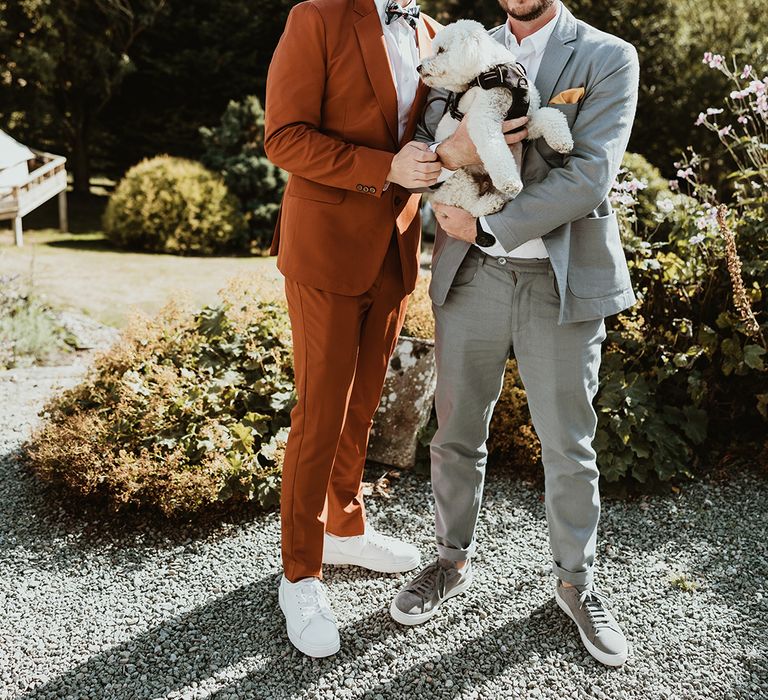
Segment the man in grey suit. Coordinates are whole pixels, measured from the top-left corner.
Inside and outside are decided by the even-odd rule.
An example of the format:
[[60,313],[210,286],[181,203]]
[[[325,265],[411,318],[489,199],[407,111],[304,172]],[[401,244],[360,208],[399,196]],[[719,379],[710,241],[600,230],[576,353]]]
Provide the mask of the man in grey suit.
[[[583,644],[594,657],[607,665],[621,665],[627,658],[627,640],[610,612],[607,598],[594,587],[593,571],[600,506],[596,457],[592,444],[598,421],[592,403],[597,390],[605,317],[622,311],[635,302],[616,217],[607,198],[627,145],[636,108],[638,81],[637,53],[631,45],[575,19],[559,0],[500,0],[509,22],[490,33],[514,52],[539,90],[543,102],[564,112],[576,143],[571,154],[559,155],[541,139],[527,144],[523,154],[523,191],[498,213],[477,220],[462,209],[436,205],[440,227],[434,249],[431,293],[436,321],[437,395],[438,430],[431,444],[432,481],[436,506],[437,558],[401,590],[390,607],[393,618],[404,624],[419,624],[434,616],[443,601],[465,591],[471,584],[476,525],[482,497],[490,418],[501,390],[506,363],[511,353],[516,358],[542,451],[546,492],[545,499],[558,605],[576,622]],[[449,140],[432,145],[449,171],[479,161],[463,124]],[[430,103],[419,138],[429,143],[443,110],[439,99]]]

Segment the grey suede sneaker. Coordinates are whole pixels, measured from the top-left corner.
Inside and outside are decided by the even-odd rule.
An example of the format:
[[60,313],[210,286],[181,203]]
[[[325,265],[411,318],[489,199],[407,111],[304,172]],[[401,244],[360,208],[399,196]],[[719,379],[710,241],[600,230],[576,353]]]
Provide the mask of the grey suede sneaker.
[[457,568],[454,562],[444,559],[437,559],[419,572],[397,595],[391,604],[390,613],[394,620],[405,625],[416,625],[427,621],[436,614],[441,604],[446,600],[462,593],[471,585],[473,576],[471,560],[461,569]]
[[565,587],[559,579],[555,591],[555,598],[558,605],[577,625],[582,642],[590,654],[601,663],[611,666],[621,666],[627,660],[628,648],[625,636],[611,613],[607,608],[609,601],[606,595],[594,589],[594,585]]

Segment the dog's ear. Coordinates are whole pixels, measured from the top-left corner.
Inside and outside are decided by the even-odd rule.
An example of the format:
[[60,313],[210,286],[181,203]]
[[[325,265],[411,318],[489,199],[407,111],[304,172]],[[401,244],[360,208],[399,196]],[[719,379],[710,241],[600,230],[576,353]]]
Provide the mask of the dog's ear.
[[[481,44],[483,28],[478,22],[467,20],[460,21],[467,25],[464,32],[462,32],[460,41],[463,58],[463,62],[468,65],[476,65],[482,61],[482,57]],[[480,34],[478,31],[479,26]]]

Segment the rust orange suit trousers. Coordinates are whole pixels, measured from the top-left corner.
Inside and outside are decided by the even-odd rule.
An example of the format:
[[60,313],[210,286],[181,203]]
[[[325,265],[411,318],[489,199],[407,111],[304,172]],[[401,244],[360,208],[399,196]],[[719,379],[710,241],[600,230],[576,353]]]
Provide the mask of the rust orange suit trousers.
[[291,426],[283,465],[281,508],[283,566],[286,578],[294,582],[307,577],[321,577],[324,532],[345,537],[364,534],[365,517],[361,486],[370,428],[380,399],[388,363],[403,323],[407,302],[397,241],[394,235],[381,268],[372,288],[359,296],[346,296],[327,292],[286,279],[285,286],[293,337],[295,378],[298,401],[291,414]]

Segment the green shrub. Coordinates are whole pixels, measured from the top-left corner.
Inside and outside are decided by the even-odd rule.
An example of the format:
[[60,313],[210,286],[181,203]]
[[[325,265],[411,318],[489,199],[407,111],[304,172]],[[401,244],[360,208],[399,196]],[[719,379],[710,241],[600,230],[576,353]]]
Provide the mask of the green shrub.
[[128,171],[110,198],[103,220],[105,232],[112,242],[121,247],[157,252],[206,255],[242,251],[246,248],[247,238],[244,223],[235,198],[228,191],[222,179],[197,162],[168,156],[159,156],[140,162]]
[[147,507],[171,516],[194,512],[214,503],[237,500],[254,501],[265,507],[277,503],[282,455],[294,397],[290,337],[287,314],[281,305],[254,300],[250,284],[242,279],[230,285],[219,302],[195,314],[170,303],[155,319],[136,318],[111,350],[99,357],[83,383],[53,399],[46,408],[47,421],[25,447],[29,463],[40,477],[67,485],[78,496],[104,496],[116,510],[128,506]]
[[[671,198],[673,193],[669,186],[668,180],[664,178],[658,168],[651,164],[640,154],[628,152],[624,156],[622,164],[622,174],[629,173],[630,177],[620,178],[620,182],[626,183],[634,199],[633,205],[625,210],[619,209],[633,219],[624,223],[637,223],[637,228],[647,233],[654,232],[658,234],[662,232],[654,231],[662,223],[658,215],[658,201]],[[666,228],[662,233],[669,233]]]
[[[705,115],[699,121],[719,138],[730,161],[729,180],[735,184],[735,198],[718,218],[717,192],[696,176],[705,162],[698,155],[676,165],[680,186],[689,193],[661,194],[652,221],[632,214],[633,203],[625,200],[628,190],[619,183],[614,193],[639,304],[610,322],[602,369],[601,389],[597,399],[600,422],[596,441],[602,473],[612,481],[628,474],[642,481],[653,473],[664,480],[679,475],[692,475],[697,456],[711,464],[725,450],[760,450],[765,437],[768,418],[768,323],[764,296],[768,285],[768,153],[768,127],[754,94],[759,84],[756,80],[751,97],[732,97],[724,102],[725,117],[715,117],[740,126],[722,129]],[[709,55],[707,61],[713,69],[719,67],[741,92],[754,76],[731,72],[721,57]],[[632,173],[624,173],[624,181],[632,180]]]
[[495,408],[490,427],[490,435],[488,444],[489,460],[506,468],[510,467],[519,472],[530,472],[538,465],[541,458],[541,445],[533,427],[525,393],[515,360],[510,360],[507,365],[502,391]]
[[207,167],[221,174],[230,190],[238,199],[248,227],[252,247],[258,250],[269,248],[275,226],[284,187],[287,181],[287,174],[267,159],[263,148],[264,125],[264,112],[258,99],[251,95],[240,102],[230,101],[217,128],[200,128],[205,150],[201,160]]
[[420,274],[415,288],[408,301],[406,316],[401,335],[424,339],[433,339],[435,331],[434,318],[432,311],[432,306],[428,291],[431,278],[431,275]]
[[51,308],[29,288],[24,289],[16,277],[0,277],[0,370],[26,365],[46,362],[59,353],[71,351],[72,338],[60,323]]

